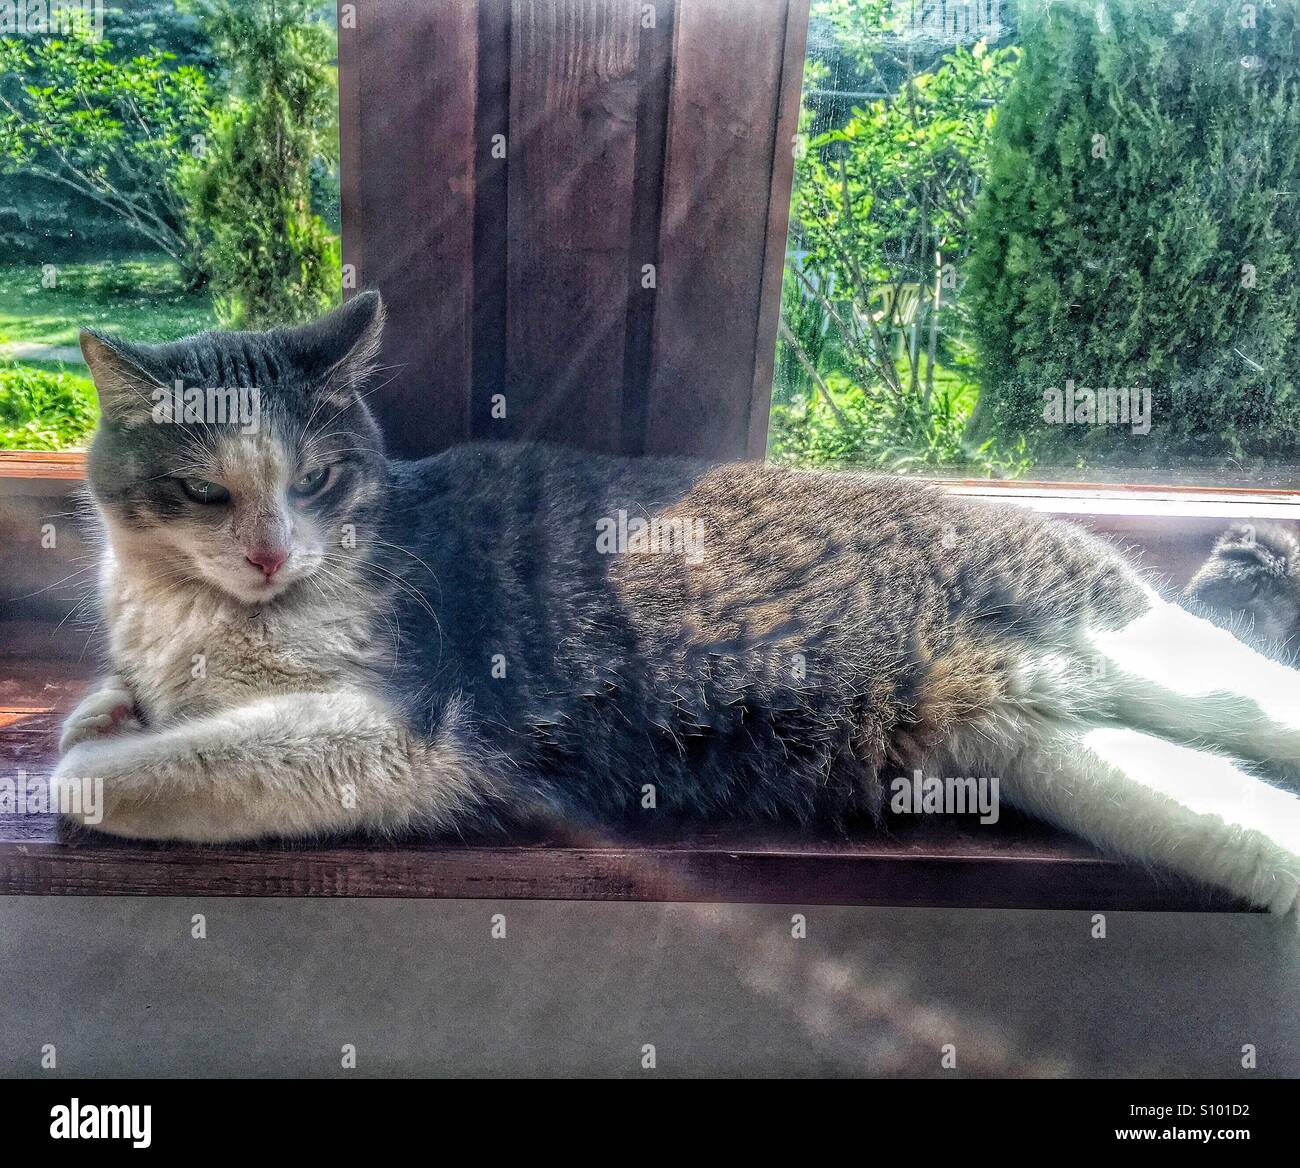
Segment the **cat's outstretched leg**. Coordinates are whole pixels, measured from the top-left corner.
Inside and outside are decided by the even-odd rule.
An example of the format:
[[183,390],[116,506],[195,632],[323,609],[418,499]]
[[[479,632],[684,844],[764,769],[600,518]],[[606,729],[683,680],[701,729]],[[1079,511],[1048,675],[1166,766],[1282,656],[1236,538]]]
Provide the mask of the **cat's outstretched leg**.
[[72,816],[105,832],[128,837],[216,842],[271,836],[305,836],[360,829],[393,831],[415,826],[455,829],[491,797],[491,784],[456,734],[454,710],[430,741],[415,736],[381,700],[361,692],[282,694],[157,731],[77,744],[61,761],[51,781],[58,807],[94,808]]
[[[1126,728],[1055,725],[1035,719],[1015,725],[996,725],[990,734],[977,725],[952,744],[958,758],[979,760],[1000,778],[1000,789],[1008,802],[1118,854],[1153,863],[1229,891],[1257,905],[1281,913],[1295,911],[1300,884],[1300,798],[1244,772],[1228,758]],[[1010,743],[1018,739],[1018,745],[989,754],[989,741]]]
[[1098,717],[1195,746],[1203,746],[1267,767],[1294,786],[1300,779],[1300,672],[1267,658],[1220,627],[1152,594],[1149,610],[1122,630],[1087,633],[1083,648],[1093,667],[1082,712],[1085,718]]

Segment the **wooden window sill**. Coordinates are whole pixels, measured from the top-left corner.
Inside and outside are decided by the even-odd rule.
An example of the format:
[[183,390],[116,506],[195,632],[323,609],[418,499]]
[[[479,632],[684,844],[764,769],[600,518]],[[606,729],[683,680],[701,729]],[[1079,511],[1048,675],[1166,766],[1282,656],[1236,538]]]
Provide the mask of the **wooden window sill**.
[[85,480],[85,451],[48,452],[0,450],[0,497],[7,495],[36,496],[67,495]]
[[[495,840],[477,843],[340,841],[327,843],[208,847],[130,843],[61,827],[52,815],[0,814],[0,895],[82,895],[388,897],[673,901],[1124,910],[1247,911],[1241,902],[1173,876],[1107,859],[1085,844],[1032,821],[1005,814],[996,826],[939,817],[906,821],[886,835],[866,828],[848,838],[812,838],[777,828],[702,831],[685,838]],[[87,666],[37,664],[30,659],[0,661],[0,775],[44,779],[55,762],[57,724],[90,681]]]

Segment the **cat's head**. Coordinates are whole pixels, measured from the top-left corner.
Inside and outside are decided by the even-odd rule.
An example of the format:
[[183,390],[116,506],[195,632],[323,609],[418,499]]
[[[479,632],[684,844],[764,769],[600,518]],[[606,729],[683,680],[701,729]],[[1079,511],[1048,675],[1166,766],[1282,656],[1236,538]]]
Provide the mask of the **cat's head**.
[[378,359],[384,313],[379,295],[366,292],[311,324],[262,332],[210,332],[162,345],[133,344],[85,329],[80,342],[99,394],[102,417],[87,459],[89,482],[119,561],[166,580],[199,579],[246,604],[264,604],[318,575],[318,588],[329,593],[328,582],[348,575],[358,528],[366,527],[382,500],[385,469],[380,433],[360,394]]

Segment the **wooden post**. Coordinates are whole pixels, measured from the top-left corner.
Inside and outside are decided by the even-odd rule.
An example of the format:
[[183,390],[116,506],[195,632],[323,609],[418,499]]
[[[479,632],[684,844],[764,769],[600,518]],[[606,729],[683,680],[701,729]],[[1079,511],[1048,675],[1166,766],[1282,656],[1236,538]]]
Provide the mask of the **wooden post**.
[[344,264],[354,288],[378,287],[390,309],[383,386],[372,399],[394,453],[411,458],[469,439],[539,439],[610,452],[762,457],[764,452],[809,0],[480,0],[477,4],[404,0],[356,0],[340,7],[339,42]]

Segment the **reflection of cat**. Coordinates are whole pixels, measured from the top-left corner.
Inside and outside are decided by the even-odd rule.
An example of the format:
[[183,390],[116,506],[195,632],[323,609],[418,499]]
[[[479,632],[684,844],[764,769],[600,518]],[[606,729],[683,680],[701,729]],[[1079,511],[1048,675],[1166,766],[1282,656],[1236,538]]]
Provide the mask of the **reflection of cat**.
[[1293,525],[1263,522],[1234,524],[1218,539],[1210,556],[1189,583],[1184,595],[1215,623],[1231,629],[1272,657],[1293,662],[1300,647],[1300,540]]
[[[388,459],[364,400],[381,337],[379,298],[363,294],[319,323],[267,333],[214,333],[155,347],[83,335],[103,414],[89,458],[89,481],[106,536],[101,584],[112,671],[68,720],[55,788],[63,807],[88,783],[111,834],[202,841],[428,829],[453,835],[502,825],[556,822],[595,833],[667,818],[833,820],[880,807],[883,784],[914,771],[955,784],[995,778],[1006,801],[1138,861],[1161,863],[1281,912],[1293,908],[1300,880],[1300,724],[1300,675],[1157,593],[1114,548],[1075,526],[909,481],[660,459],[619,459],[509,442],[463,446],[411,464]],[[151,407],[179,381],[186,387],[255,387],[261,395],[256,427],[197,414],[162,420]]]

